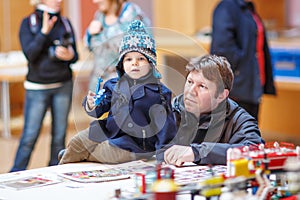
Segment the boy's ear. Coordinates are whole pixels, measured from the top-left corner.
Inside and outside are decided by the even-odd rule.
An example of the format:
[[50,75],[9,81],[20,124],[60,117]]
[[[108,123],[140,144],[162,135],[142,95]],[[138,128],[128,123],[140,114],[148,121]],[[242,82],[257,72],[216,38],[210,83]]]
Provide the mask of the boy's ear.
[[226,99],[227,98],[229,94],[229,90],[228,89],[224,89],[223,92],[218,95],[218,99],[217,97],[219,103]]

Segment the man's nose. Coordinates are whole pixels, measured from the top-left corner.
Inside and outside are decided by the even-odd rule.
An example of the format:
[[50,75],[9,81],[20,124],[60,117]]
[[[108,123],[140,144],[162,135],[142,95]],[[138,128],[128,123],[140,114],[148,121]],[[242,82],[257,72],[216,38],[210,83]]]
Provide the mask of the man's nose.
[[197,90],[195,89],[197,89],[196,84],[192,84],[190,88],[189,89],[189,93],[193,95],[196,95],[197,91],[196,93]]

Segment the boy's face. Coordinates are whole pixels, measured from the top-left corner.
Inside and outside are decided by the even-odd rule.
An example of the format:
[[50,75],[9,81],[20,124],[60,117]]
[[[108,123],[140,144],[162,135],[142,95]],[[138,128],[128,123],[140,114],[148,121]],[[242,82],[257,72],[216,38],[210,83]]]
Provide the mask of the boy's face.
[[150,63],[149,63],[147,58],[142,54],[138,52],[129,52],[124,55],[123,64],[124,70],[127,75],[131,78],[134,79],[138,79],[148,74],[151,68]]
[[216,98],[215,96],[217,88],[215,83],[209,80],[208,80],[203,76],[202,71],[198,71],[194,70],[189,73],[184,88],[184,103],[186,110],[192,113],[197,117],[198,117],[203,113],[207,113],[211,111],[217,107],[219,103],[223,100],[220,96]]

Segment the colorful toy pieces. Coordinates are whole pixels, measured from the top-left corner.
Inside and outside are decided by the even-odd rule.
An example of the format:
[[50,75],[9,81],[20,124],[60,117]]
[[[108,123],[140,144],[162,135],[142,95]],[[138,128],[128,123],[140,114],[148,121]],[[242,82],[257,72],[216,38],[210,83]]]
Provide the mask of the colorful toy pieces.
[[[240,177],[244,177],[247,186],[247,190],[251,191],[251,195],[247,194],[247,198],[253,200],[274,200],[286,198],[293,199],[296,198],[291,195],[300,192],[300,186],[298,186],[300,181],[300,167],[299,163],[300,159],[300,146],[295,147],[293,144],[287,143],[270,142],[262,145],[239,148],[230,148],[227,152],[227,181],[233,178]],[[292,173],[294,176],[287,176]],[[219,199],[222,200],[228,200],[226,199]],[[231,199],[235,200],[236,198]]]
[[[268,142],[269,143],[246,147],[236,148],[229,148],[227,151],[227,165],[222,167],[228,168],[223,174],[215,173],[213,169],[218,166],[210,166],[212,170],[212,174],[202,177],[199,181],[182,185],[176,183],[176,173],[181,173],[183,171],[159,165],[143,173],[136,173],[136,181],[140,195],[128,199],[144,199],[159,200],[164,199],[173,200],[182,197],[181,195],[191,195],[191,200],[198,196],[205,199],[214,200],[300,200],[300,147],[289,143]],[[199,167],[193,173],[201,173]]]
[[96,95],[94,98],[94,103],[96,106],[100,105],[100,102],[105,98],[104,91],[105,93],[105,89],[101,89],[101,84],[103,81],[101,77],[99,77],[98,80],[96,87],[95,93]]
[[195,185],[182,188],[180,191],[189,190],[191,191],[191,200],[198,194],[206,199],[229,200],[296,200],[300,200],[299,195],[300,197],[300,146],[295,147],[293,144],[287,143],[268,142],[270,143],[253,146],[237,148],[230,148],[227,152],[227,172],[223,175],[215,175],[205,178]]

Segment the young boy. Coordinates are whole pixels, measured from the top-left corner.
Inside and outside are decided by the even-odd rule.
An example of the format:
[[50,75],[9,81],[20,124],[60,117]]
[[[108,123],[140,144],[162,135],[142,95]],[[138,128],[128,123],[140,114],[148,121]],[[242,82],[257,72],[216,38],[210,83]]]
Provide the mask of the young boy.
[[104,91],[100,98],[100,102],[95,101],[96,93],[89,91],[87,96],[83,102],[83,106],[88,114],[93,117],[97,118],[101,117],[104,113],[109,112],[107,118],[102,120],[96,120],[91,123],[89,128],[80,132],[71,139],[60,161],[60,164],[73,162],[88,161],[104,163],[118,163],[130,161],[138,159],[146,159],[151,157],[174,138],[176,131],[175,119],[171,109],[171,91],[160,82],[161,75],[156,68],[156,52],[155,41],[146,31],[144,25],[141,21],[135,20],[129,26],[127,33],[123,37],[119,51],[120,55],[117,70],[119,77],[108,80],[104,85],[102,91]]

